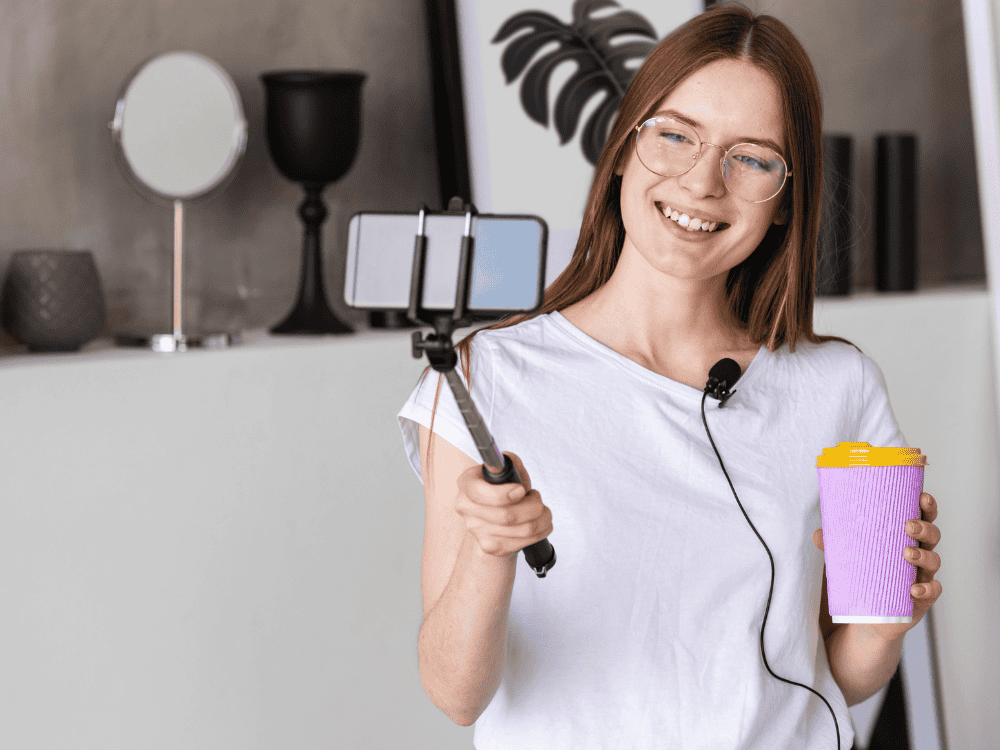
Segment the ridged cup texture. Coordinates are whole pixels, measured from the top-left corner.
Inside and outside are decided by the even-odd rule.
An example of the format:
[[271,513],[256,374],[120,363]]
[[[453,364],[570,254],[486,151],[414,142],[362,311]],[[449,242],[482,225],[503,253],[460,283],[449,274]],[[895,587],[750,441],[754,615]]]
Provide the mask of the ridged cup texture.
[[904,557],[904,549],[918,545],[905,531],[907,521],[920,518],[919,498],[923,490],[924,465],[817,467],[819,482],[829,612],[834,622],[880,622],[870,618],[908,618],[888,622],[908,622],[912,616],[913,606],[910,590],[915,581],[917,568]]

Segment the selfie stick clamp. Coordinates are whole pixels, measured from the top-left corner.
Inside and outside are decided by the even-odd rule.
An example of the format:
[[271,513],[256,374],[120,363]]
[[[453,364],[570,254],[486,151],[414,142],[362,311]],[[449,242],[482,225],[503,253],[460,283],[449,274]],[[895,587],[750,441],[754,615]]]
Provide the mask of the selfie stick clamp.
[[[469,276],[472,262],[474,241],[471,235],[471,220],[477,212],[472,203],[463,205],[461,198],[454,197],[449,203],[447,214],[465,214],[466,220],[463,234],[456,294],[456,308],[450,312],[424,310],[422,306],[427,240],[424,226],[427,207],[423,205],[418,216],[418,225],[415,241],[408,318],[415,323],[423,323],[434,327],[436,332],[427,334],[426,341],[419,330],[412,333],[412,352],[414,358],[420,359],[425,351],[433,368],[445,375],[459,408],[484,462],[482,469],[484,479],[492,484],[521,483],[521,479],[510,458],[499,451],[468,391],[455,370],[458,357],[451,339],[453,329],[470,326],[471,322],[468,311]],[[547,538],[523,548],[525,558],[538,577],[543,579],[556,562],[555,550]]]

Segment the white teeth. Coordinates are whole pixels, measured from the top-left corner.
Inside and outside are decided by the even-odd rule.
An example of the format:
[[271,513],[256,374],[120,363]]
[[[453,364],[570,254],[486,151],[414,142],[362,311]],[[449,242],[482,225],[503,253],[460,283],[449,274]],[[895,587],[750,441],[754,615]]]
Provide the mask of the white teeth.
[[689,231],[698,231],[713,232],[718,226],[720,222],[712,222],[690,217],[686,214],[682,214],[676,210],[672,210],[669,206],[663,206],[662,213],[666,216],[685,228]]

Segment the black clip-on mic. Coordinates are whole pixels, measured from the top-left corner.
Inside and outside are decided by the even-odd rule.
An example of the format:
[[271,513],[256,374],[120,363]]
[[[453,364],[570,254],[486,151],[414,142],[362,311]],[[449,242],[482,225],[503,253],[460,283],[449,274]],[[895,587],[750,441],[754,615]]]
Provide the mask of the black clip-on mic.
[[[452,330],[471,325],[472,319],[467,307],[473,252],[473,239],[471,235],[471,219],[477,212],[472,203],[464,205],[460,197],[452,197],[446,214],[465,214],[466,220],[463,234],[456,294],[456,308],[451,312],[430,311],[422,307],[427,238],[424,232],[426,205],[420,209],[414,250],[408,318],[415,323],[431,324],[436,330],[425,339],[419,330],[412,333],[412,357],[419,359],[425,351],[433,368],[444,374],[484,463],[482,471],[485,480],[493,484],[521,483],[521,479],[509,456],[503,455],[498,449],[471,397],[455,370],[458,357],[451,339]],[[543,579],[556,562],[555,549],[547,538],[523,548],[525,558],[538,577]]]
[[720,400],[719,407],[720,409],[735,392],[729,390],[743,374],[738,363],[729,357],[717,362],[710,370],[702,401],[702,416],[709,439],[740,508],[754,532],[763,544],[771,562],[772,577],[768,600],[760,633],[760,642],[761,654],[767,669],[772,676],[786,683],[806,688],[822,699],[833,715],[837,737],[837,748],[840,750],[839,724],[831,706],[822,695],[808,686],[782,678],[773,672],[767,662],[764,650],[763,632],[773,592],[774,574],[775,570],[772,556],[766,544],[750,520],[741,504],[710,433],[705,415],[705,398],[710,395],[714,398]]

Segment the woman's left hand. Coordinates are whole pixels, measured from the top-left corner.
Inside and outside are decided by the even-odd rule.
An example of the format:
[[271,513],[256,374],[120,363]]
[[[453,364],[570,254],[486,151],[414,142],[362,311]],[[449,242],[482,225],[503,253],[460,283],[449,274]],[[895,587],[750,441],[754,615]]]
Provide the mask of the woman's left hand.
[[[907,522],[906,534],[918,542],[916,547],[906,546],[903,557],[917,568],[917,576],[910,593],[914,603],[911,623],[868,624],[867,627],[876,635],[888,641],[898,640],[919,623],[924,615],[942,594],[942,584],[933,578],[941,566],[940,556],[932,551],[941,539],[940,530],[933,523],[938,514],[936,502],[932,496],[923,492],[920,497],[921,520]],[[812,536],[812,541],[817,548],[824,552],[822,529],[817,529]],[[916,528],[910,531],[911,524],[915,524]]]

